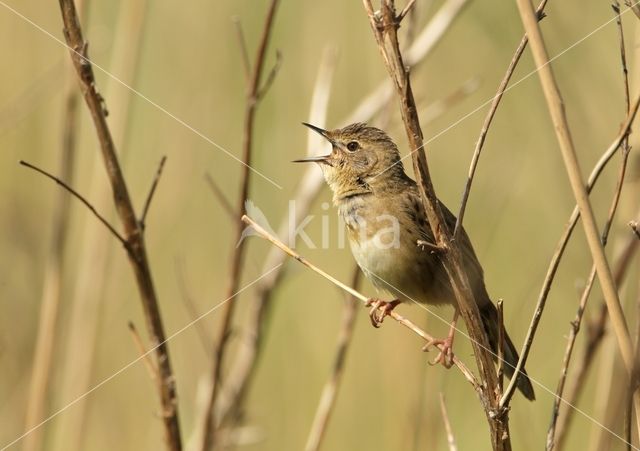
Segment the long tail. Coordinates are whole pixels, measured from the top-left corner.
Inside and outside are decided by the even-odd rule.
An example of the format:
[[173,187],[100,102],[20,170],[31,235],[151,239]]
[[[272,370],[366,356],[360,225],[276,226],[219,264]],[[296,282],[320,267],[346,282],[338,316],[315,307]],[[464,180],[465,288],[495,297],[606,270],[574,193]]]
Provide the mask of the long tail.
[[[492,350],[497,354],[499,337],[499,329],[498,312],[493,303],[489,301],[480,308],[480,312],[483,322]],[[518,353],[513,343],[505,330],[504,343],[504,358],[505,362],[503,366],[505,374],[511,379],[514,375],[514,371],[519,359]],[[517,387],[528,400],[535,400],[535,394],[530,380],[524,367],[518,377],[517,383]]]

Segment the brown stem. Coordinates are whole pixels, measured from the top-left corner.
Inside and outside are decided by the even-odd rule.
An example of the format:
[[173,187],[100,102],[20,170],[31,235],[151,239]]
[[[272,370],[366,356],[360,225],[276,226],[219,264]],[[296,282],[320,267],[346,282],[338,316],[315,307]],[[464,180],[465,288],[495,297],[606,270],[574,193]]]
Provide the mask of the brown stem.
[[[634,366],[634,355],[628,327],[621,306],[616,287],[613,279],[608,261],[604,252],[587,192],[585,188],[575,150],[569,129],[563,102],[551,67],[549,63],[549,59],[536,17],[529,0],[517,0],[520,13],[525,29],[529,37],[534,60],[538,68],[538,73],[560,147],[570,183],[581,213],[582,222],[590,251],[597,269],[598,276],[618,343],[627,370],[630,376]],[[636,413],[640,412],[640,396],[634,396],[634,405]],[[637,427],[640,432],[640,414],[637,417]]]
[[168,449],[175,451],[182,449],[178,412],[176,385],[165,340],[165,334],[156,294],[147,257],[143,231],[135,214],[124,178],[119,163],[111,134],[106,121],[104,100],[97,90],[91,62],[87,57],[87,44],[83,37],[73,0],[60,0],[66,42],[70,49],[70,55],[78,76],[81,90],[92,117],[110,184],[116,208],[124,229],[124,236],[128,246],[128,256],[134,272],[144,311],[152,347],[157,347],[155,353],[160,375],[158,386],[162,408],[162,418],[164,426],[165,438]]
[[[596,278],[596,267],[593,265],[580,298],[579,306],[574,319],[571,323],[571,327],[568,342],[566,347],[553,406],[551,424],[548,430],[546,445],[546,449],[549,451],[554,448],[554,439],[561,400],[563,399],[565,382],[568,372],[568,368],[577,336],[579,332],[583,316],[590,293]],[[619,202],[626,170],[629,152],[625,150],[623,153],[623,158],[616,187],[602,236],[602,241],[604,247],[606,245],[612,222]],[[616,279],[616,285],[620,284]]]
[[[227,292],[229,296],[237,291],[241,276],[246,244],[246,240],[241,240],[244,225],[239,218],[245,211],[245,205],[250,189],[250,171],[255,115],[260,97],[264,95],[265,89],[261,84],[267,49],[272,31],[278,0],[272,0],[267,13],[251,77],[249,81],[245,109],[245,117],[243,135],[243,170],[237,208],[236,230],[234,243],[239,243],[232,253],[230,265],[230,272]],[[216,428],[215,407],[221,384],[222,369],[236,303],[233,297],[224,307],[222,322],[218,332],[214,351],[210,390],[207,399],[207,406],[203,420],[202,442],[200,447],[201,451],[208,451],[216,445],[215,436]]]
[[[495,114],[510,80],[521,57],[527,45],[528,41],[526,33],[522,38],[515,52],[504,76],[493,99],[489,110],[482,126],[481,131],[474,150],[462,199],[453,234],[454,238],[458,236],[459,230],[462,224],[473,180],[484,143]],[[544,17],[543,12],[548,0],[542,0],[536,10],[537,15],[540,21]]]
[[149,192],[144,205],[143,210],[140,221],[140,225],[143,231],[145,229],[146,221],[146,217],[152,201],[166,161],[167,157],[163,156],[159,164],[157,171],[155,175]]
[[499,388],[487,336],[462,263],[462,257],[456,241],[451,241],[451,231],[446,227],[430,176],[417,112],[410,82],[409,72],[403,61],[398,41],[397,30],[399,26],[393,0],[383,0],[380,11],[374,12],[370,0],[363,0],[364,6],[368,14],[371,27],[379,49],[396,90],[406,131],[411,149],[415,176],[427,217],[438,247],[447,250],[439,255],[454,292],[458,309],[465,321],[470,337],[483,386],[482,392],[480,396],[491,432],[491,439],[494,450],[511,450],[507,410],[499,411]]

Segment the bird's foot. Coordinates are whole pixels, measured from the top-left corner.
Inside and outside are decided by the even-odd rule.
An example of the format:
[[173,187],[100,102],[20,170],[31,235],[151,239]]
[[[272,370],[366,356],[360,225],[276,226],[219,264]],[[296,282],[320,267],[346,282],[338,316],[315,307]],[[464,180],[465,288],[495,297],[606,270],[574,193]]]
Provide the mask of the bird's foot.
[[435,346],[440,350],[439,353],[433,361],[429,362],[431,365],[442,364],[445,368],[450,369],[453,365],[454,354],[453,351],[453,337],[451,335],[444,339],[432,339],[421,349],[427,353],[430,347]]
[[370,298],[365,304],[366,307],[371,307],[369,314],[370,319],[372,324],[375,328],[379,328],[383,321],[400,302],[399,300],[385,301],[380,299]]

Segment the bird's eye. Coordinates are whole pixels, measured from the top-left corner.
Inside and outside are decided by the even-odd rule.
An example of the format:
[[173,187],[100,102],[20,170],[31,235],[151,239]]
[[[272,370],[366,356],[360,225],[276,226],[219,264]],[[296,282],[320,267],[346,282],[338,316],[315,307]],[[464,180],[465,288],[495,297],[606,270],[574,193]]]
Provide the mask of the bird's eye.
[[359,149],[360,146],[358,142],[356,141],[352,141],[347,144],[347,149],[352,152],[354,152]]

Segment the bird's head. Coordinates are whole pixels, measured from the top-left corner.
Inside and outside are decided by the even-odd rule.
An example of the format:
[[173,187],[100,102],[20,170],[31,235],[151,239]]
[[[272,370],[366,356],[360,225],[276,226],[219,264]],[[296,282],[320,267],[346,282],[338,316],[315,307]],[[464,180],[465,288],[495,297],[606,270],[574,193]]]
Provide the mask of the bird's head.
[[362,123],[354,123],[341,129],[325,130],[307,123],[302,123],[318,133],[330,142],[332,146],[332,151],[326,155],[294,160],[294,162],[315,162],[319,164],[322,170],[326,181],[334,193],[334,198],[339,199],[347,196],[374,191],[376,187],[386,184],[389,180],[395,177],[406,177],[397,147],[390,137],[382,130]]

